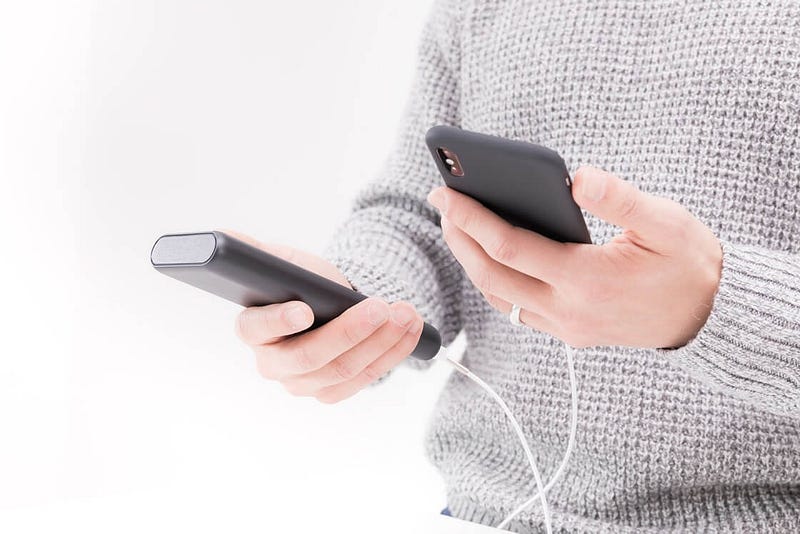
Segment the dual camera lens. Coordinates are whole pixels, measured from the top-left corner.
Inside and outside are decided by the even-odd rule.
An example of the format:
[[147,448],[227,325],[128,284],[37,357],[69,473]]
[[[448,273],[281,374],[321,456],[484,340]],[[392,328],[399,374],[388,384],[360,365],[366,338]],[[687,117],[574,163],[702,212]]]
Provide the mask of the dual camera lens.
[[440,147],[436,149],[440,159],[447,168],[451,175],[458,177],[464,176],[464,170],[456,154],[444,147]]

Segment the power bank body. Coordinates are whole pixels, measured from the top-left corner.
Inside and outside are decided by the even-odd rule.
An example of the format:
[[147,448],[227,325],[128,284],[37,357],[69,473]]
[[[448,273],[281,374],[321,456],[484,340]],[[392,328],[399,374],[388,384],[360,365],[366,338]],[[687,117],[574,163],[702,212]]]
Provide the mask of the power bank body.
[[[221,232],[213,232],[164,235],[157,240],[151,252],[151,263],[155,269],[166,275],[246,307],[259,306],[295,300],[303,301],[314,310],[314,322],[306,331],[316,328],[330,321],[355,304],[367,298],[363,294],[241,241]],[[433,358],[439,351],[442,340],[437,329],[426,322],[417,345],[410,356],[424,360]]]

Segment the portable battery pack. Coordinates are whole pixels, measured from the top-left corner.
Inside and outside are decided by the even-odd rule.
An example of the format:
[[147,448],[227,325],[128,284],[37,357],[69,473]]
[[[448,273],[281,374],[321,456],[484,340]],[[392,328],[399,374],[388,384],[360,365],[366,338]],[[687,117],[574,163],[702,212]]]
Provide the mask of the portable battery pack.
[[[368,296],[356,291],[221,232],[209,232],[163,235],[156,241],[151,251],[151,264],[161,273],[246,307],[266,305],[294,300],[303,301],[311,307],[314,313],[314,322],[306,331],[316,328],[328,322]],[[419,340],[411,356],[423,360],[431,359],[437,354],[441,346],[440,332],[432,325],[425,323]]]

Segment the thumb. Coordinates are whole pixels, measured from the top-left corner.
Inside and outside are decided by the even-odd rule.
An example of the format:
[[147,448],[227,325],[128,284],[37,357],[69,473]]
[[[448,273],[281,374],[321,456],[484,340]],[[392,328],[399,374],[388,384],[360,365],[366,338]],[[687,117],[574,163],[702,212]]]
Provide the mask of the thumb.
[[573,182],[573,197],[579,206],[603,220],[629,231],[633,231],[642,238],[668,238],[669,220],[674,213],[669,200],[642,192],[633,184],[621,179],[610,173],[594,167],[584,166],[577,169]]

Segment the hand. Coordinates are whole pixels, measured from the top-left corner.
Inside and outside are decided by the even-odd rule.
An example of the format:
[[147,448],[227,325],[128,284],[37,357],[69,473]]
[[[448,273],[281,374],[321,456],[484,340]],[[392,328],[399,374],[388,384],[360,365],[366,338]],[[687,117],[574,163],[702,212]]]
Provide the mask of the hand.
[[[297,301],[247,308],[240,313],[236,322],[236,334],[255,352],[259,373],[267,379],[279,381],[290,394],[301,396],[312,396],[325,403],[333,403],[346,399],[383,375],[409,355],[415,348],[423,327],[423,319],[409,302],[397,302],[390,305],[378,298],[369,298],[351,307],[338,317],[315,329],[292,337],[286,337],[303,330],[313,323],[313,312],[307,304]],[[285,246],[263,244],[245,235],[225,230],[230,235],[348,287],[350,283],[334,265],[320,257]]]
[[694,337],[707,320],[721,275],[722,250],[713,232],[676,202],[641,192],[635,186],[599,169],[584,166],[576,172],[572,192],[577,205],[624,230],[604,245],[566,244],[548,239],[534,232],[511,225],[469,197],[447,187],[435,188],[427,199],[441,211],[444,238],[469,277],[492,306],[505,314],[509,314],[513,303],[521,307],[520,321],[531,327],[555,336],[575,347],[614,345],[650,348],[680,347]]

